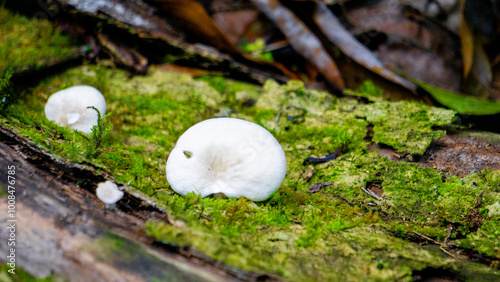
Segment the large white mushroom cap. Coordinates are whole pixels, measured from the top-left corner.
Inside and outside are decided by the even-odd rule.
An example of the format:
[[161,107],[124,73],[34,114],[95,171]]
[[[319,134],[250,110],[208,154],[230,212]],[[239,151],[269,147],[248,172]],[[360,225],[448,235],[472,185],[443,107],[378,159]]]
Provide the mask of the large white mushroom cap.
[[278,141],[264,128],[256,124],[244,120],[232,118],[214,118],[198,123],[187,130],[178,140],[167,161],[166,168],[167,179],[173,190],[180,194],[185,195],[190,192],[195,192],[203,197],[216,193],[222,193],[231,198],[246,197],[255,201],[261,201],[266,199],[281,186],[286,174],[286,158],[283,150]]
[[54,121],[61,126],[67,126],[85,133],[90,134],[93,126],[97,124],[98,116],[96,111],[87,107],[94,106],[103,116],[106,111],[106,102],[104,96],[95,88],[91,86],[80,85],[61,90],[50,96],[45,106],[45,115],[50,121]]
[[108,181],[100,183],[98,185],[96,192],[98,199],[105,203],[108,209],[112,209],[116,206],[116,202],[120,200],[123,196],[124,192],[119,190],[116,184],[108,180]]

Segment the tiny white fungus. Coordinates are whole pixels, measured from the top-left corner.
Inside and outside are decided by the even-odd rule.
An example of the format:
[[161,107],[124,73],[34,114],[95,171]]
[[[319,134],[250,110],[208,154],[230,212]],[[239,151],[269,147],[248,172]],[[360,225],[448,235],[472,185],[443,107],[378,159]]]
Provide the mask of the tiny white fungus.
[[124,192],[119,190],[116,184],[108,180],[108,181],[100,183],[98,185],[96,192],[98,199],[105,203],[107,209],[114,209],[116,206],[116,202],[120,200],[123,196]]
[[93,126],[97,125],[98,117],[97,112],[93,109],[87,108],[92,106],[99,110],[102,116],[106,113],[106,102],[104,96],[95,88],[91,86],[80,85],[64,89],[57,92],[50,96],[45,106],[45,115],[50,121],[54,121],[61,126],[66,126],[90,135]]
[[167,179],[173,190],[182,195],[192,192],[199,194],[203,197],[213,194],[221,193],[230,198],[238,198],[243,196],[255,201],[262,201],[268,199],[283,183],[286,173],[286,159],[283,149],[277,140],[264,128],[254,123],[234,118],[215,118],[203,121],[193,126],[183,133],[168,158],[166,166]]

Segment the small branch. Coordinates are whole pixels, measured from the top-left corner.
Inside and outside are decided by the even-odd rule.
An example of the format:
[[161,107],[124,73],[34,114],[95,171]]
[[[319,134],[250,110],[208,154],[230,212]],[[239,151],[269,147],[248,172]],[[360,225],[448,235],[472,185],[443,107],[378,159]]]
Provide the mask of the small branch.
[[313,157],[309,157],[304,160],[303,165],[307,165],[311,163],[312,164],[323,163],[331,161],[337,158],[339,154],[343,151],[344,147],[344,145],[342,145],[337,151],[333,153],[319,158]]
[[445,243],[442,243],[427,236],[417,232],[413,231],[413,233],[425,239],[434,243],[435,244],[440,246],[440,250],[442,251],[454,259],[458,261],[459,261],[459,258],[448,250],[446,250],[447,246],[447,241],[451,235],[451,232],[453,229],[450,224],[450,226],[448,228],[448,235],[444,242]]
[[432,242],[437,245],[441,245],[441,243],[423,234],[413,231],[411,231],[415,234],[427,240]]

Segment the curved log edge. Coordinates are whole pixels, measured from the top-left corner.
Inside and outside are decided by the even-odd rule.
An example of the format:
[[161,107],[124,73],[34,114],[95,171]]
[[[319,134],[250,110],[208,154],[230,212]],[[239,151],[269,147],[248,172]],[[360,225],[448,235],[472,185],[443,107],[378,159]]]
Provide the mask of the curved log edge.
[[[30,142],[7,129],[0,127],[0,186],[3,190],[0,202],[0,220],[4,226],[8,219],[8,203],[6,195],[8,184],[8,166],[15,165],[15,190],[16,202],[15,206],[16,232],[16,266],[21,267],[36,277],[43,277],[54,274],[76,281],[146,281],[155,279],[162,280],[195,281],[276,281],[281,279],[276,276],[239,270],[213,259],[194,249],[163,242],[158,242],[145,234],[144,227],[147,220],[160,220],[169,221],[167,213],[149,201],[127,190],[123,199],[119,201],[115,210],[106,210],[104,203],[100,202],[95,195],[95,188],[98,183],[111,178],[103,173],[99,173],[91,166],[67,162],[54,157]],[[8,239],[11,232],[3,227],[0,236],[0,257],[4,260],[9,253]]]

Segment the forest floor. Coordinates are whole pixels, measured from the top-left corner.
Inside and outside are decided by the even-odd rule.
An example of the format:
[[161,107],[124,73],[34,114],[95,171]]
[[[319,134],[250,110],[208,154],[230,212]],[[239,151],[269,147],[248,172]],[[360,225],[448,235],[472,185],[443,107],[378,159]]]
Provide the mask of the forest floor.
[[[497,280],[500,276],[500,148],[498,135],[466,131],[452,110],[427,106],[420,102],[390,101],[383,92],[368,81],[345,98],[337,98],[326,92],[306,89],[300,82],[292,81],[282,86],[271,80],[260,86],[211,75],[196,77],[167,71],[161,66],[151,67],[146,75],[133,77],[104,60],[97,63],[75,66],[24,84],[14,83],[8,105],[0,117],[0,125],[5,135],[11,131],[30,144],[71,165],[79,164],[92,176],[73,175],[74,186],[83,189],[65,192],[83,195],[80,204],[92,203],[92,209],[81,209],[79,216],[96,213],[97,208],[107,219],[100,223],[101,236],[89,236],[84,245],[100,255],[95,263],[112,262],[123,273],[136,273],[132,264],[120,264],[116,260],[145,261],[146,254],[123,247],[131,244],[123,233],[128,223],[122,214],[135,214],[134,230],[144,235],[141,240],[188,247],[227,266],[252,273],[265,273],[269,279],[298,281],[377,280],[414,280],[432,278],[455,280]],[[273,134],[285,150],[288,172],[282,187],[265,202],[253,202],[245,198],[233,199],[202,198],[193,194],[182,196],[175,193],[166,180],[165,167],[168,156],[180,135],[191,126],[205,119],[226,116],[248,120],[263,126]],[[94,86],[102,92],[108,103],[106,118],[112,134],[102,147],[93,148],[91,138],[48,121],[44,114],[44,105],[51,94],[61,89],[81,84]],[[48,24],[0,10],[0,35],[15,33],[16,47],[0,45],[0,67],[32,64],[41,58],[79,48],[70,38],[61,35]],[[119,202],[116,211],[105,211],[104,205],[95,200],[95,188],[106,177],[126,189],[127,194],[138,195],[158,208],[156,213],[133,213],[130,200]],[[70,218],[60,211],[48,228],[40,217],[51,217],[50,212],[35,209],[38,204],[20,199],[22,205],[30,206],[41,226],[18,226],[46,234],[51,229],[68,230]],[[330,155],[343,146],[342,152],[334,161],[318,164],[303,164],[306,157]],[[19,266],[38,277],[51,273],[19,260]],[[165,279],[169,272],[159,266],[144,280]],[[22,232],[19,236],[20,256],[28,256],[30,243],[22,243]],[[2,175],[2,198],[7,199],[6,175]],[[55,276],[71,277],[71,273],[55,271]],[[0,250],[3,259],[8,247],[2,244]],[[67,250],[78,253],[81,244]],[[114,215],[124,221],[113,225]],[[65,201],[55,196],[44,201]],[[71,235],[88,232],[76,228]],[[41,256],[49,250],[33,249]],[[206,276],[196,279],[209,280],[216,278]],[[26,186],[26,193],[37,193]]]

